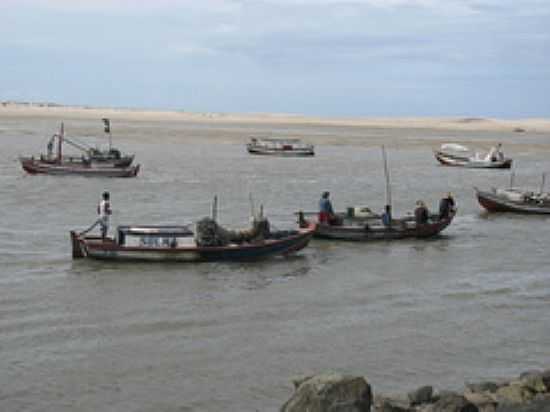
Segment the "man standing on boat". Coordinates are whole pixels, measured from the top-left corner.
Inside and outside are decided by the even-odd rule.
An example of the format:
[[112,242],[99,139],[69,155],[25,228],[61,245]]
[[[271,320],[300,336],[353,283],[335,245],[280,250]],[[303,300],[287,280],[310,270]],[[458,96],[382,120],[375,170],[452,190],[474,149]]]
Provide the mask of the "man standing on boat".
[[440,200],[439,209],[439,215],[440,219],[445,219],[449,217],[450,213],[454,210],[455,206],[455,202],[453,197],[450,191],[447,195]]
[[384,211],[382,215],[382,222],[385,227],[391,227],[392,220],[391,205],[385,205]]
[[493,146],[490,151],[486,157],[486,160],[488,160],[492,162],[501,161],[505,160],[504,159],[504,155],[501,149],[502,147],[502,143],[498,143],[497,146]]
[[329,198],[330,194],[328,191],[324,191],[319,202],[319,218],[318,216],[319,223],[331,224],[331,223],[334,218],[334,211],[331,202]]
[[110,204],[110,196],[109,192],[104,192],[102,195],[102,199],[97,207],[97,211],[99,218],[87,229],[79,235],[83,235],[89,232],[99,225],[101,232],[101,236],[103,240],[106,238],[108,232],[110,216],[112,212]]
[[429,212],[425,204],[422,200],[418,200],[416,203],[417,206],[414,213],[417,225],[425,224],[428,223],[429,217]]

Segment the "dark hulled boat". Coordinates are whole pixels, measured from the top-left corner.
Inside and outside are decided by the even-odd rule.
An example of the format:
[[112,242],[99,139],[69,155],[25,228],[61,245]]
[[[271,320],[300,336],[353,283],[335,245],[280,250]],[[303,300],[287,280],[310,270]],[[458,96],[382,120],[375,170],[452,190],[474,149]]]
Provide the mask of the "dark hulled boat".
[[247,150],[250,154],[261,155],[266,155],[288,157],[303,157],[314,156],[314,145],[304,143],[298,139],[263,138],[252,137],[247,145]]
[[66,175],[75,175],[91,177],[136,177],[140,169],[140,165],[125,167],[97,166],[85,161],[74,161],[66,160],[58,163],[49,161],[45,161],[31,157],[21,157],[20,161],[23,169],[29,174]]
[[493,188],[488,191],[483,191],[475,188],[477,198],[480,205],[490,212],[509,212],[527,214],[550,214],[550,193],[536,193],[531,191],[515,189],[499,189]]
[[[417,224],[414,217],[408,217],[393,219],[390,226],[385,226],[382,221],[382,217],[378,215],[373,215],[365,217],[357,217],[351,216],[347,213],[336,213],[338,224],[317,223],[314,237],[318,238],[335,240],[354,241],[397,240],[411,238],[428,238],[436,236],[449,226],[457,212],[453,209],[448,217],[441,219],[435,214],[430,215],[428,222],[423,224]],[[307,219],[301,213],[300,218],[301,225],[309,225],[311,221],[317,222]]]
[[[135,177],[139,172],[141,165],[131,166],[135,155],[122,155],[120,151],[111,147],[107,150],[103,151],[72,140],[65,137],[63,122],[59,133],[52,136],[47,145],[47,154],[42,154],[36,158],[34,156],[28,157],[20,157],[20,161],[23,168],[28,174],[71,175],[75,175],[99,177]],[[81,156],[67,156],[63,154],[63,144],[68,144],[84,152]],[[54,143],[57,143],[57,149],[54,155]],[[111,130],[107,127],[108,119],[104,119],[106,122],[106,131]]]

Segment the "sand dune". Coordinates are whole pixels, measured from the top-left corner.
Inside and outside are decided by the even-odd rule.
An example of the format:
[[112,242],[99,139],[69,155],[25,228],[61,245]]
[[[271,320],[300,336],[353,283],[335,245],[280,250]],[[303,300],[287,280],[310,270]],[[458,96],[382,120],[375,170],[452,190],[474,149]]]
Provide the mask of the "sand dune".
[[197,113],[170,111],[136,110],[128,109],[52,106],[33,104],[25,104],[3,103],[0,107],[0,118],[56,118],[62,120],[78,119],[89,120],[108,117],[114,120],[160,122],[166,121],[175,122],[190,122],[216,124],[257,124],[334,126],[371,128],[412,129],[424,129],[468,131],[492,131],[550,133],[550,119],[539,119],[535,118],[511,120],[472,117],[466,118],[423,118],[419,117],[391,118],[349,117],[344,118],[330,117],[320,117],[286,114],[255,113],[249,114],[225,113]]

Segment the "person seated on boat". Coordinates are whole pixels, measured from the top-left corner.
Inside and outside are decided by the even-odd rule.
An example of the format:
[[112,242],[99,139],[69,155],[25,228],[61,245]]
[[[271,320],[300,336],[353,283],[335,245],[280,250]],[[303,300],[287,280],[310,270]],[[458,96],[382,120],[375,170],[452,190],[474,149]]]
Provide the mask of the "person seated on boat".
[[112,210],[110,204],[110,196],[109,192],[104,192],[102,195],[102,199],[97,207],[97,212],[99,217],[89,228],[79,234],[84,235],[92,230],[97,226],[100,226],[102,240],[103,239],[104,241],[108,233],[110,216],[112,214]]
[[414,212],[415,216],[415,220],[417,225],[424,224],[428,223],[429,216],[429,212],[425,204],[422,200],[418,200],[416,203],[417,206]]
[[441,199],[439,205],[439,217],[440,219],[444,219],[448,218],[451,212],[454,211],[455,206],[455,202],[451,192],[448,192],[446,196]]
[[392,218],[391,205],[385,205],[384,211],[382,215],[382,222],[385,227],[391,227]]
[[319,202],[319,214],[318,219],[319,223],[324,223],[329,225],[334,224],[337,219],[334,212],[331,202],[329,198],[330,194],[328,191],[324,191]]

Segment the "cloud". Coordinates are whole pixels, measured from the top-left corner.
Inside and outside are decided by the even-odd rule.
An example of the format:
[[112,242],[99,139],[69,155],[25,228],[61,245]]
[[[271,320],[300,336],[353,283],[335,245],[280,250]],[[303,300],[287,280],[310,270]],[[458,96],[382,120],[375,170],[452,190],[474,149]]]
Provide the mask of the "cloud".
[[[0,51],[11,68],[0,82],[0,89],[13,89],[12,85],[34,78],[31,89],[40,90],[45,97],[52,93],[101,99],[102,93],[112,92],[103,99],[121,102],[139,98],[139,90],[155,92],[161,105],[164,93],[176,106],[180,95],[204,105],[226,103],[229,107],[241,93],[250,93],[249,107],[262,103],[263,96],[269,96],[281,107],[288,102],[285,94],[291,94],[301,104],[308,104],[306,96],[340,96],[343,110],[347,101],[361,101],[364,93],[374,90],[383,98],[385,90],[403,91],[421,88],[451,90],[454,83],[457,96],[464,87],[483,88],[489,78],[496,89],[499,81],[505,78],[527,83],[536,78],[550,80],[547,68],[550,64],[549,2],[540,0],[513,1],[509,0],[215,0],[144,1],[116,0],[0,0]],[[96,85],[110,82],[117,85],[116,92]]]

